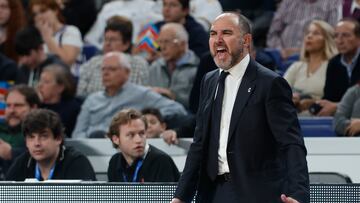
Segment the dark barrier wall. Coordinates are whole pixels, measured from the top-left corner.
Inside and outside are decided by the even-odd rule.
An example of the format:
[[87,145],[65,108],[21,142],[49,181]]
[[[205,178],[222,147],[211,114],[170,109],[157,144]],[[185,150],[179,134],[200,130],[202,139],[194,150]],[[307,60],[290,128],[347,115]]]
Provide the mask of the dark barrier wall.
[[[169,203],[176,187],[176,184],[124,184],[98,183],[90,182],[88,183],[0,183],[0,201],[3,202],[98,202],[147,203]],[[347,184],[345,185],[311,185],[311,203],[360,203],[360,184]]]

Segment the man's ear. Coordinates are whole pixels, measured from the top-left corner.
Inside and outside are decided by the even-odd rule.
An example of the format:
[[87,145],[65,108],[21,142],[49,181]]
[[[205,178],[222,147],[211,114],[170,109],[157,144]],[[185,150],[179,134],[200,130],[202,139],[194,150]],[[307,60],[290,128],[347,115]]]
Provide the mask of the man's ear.
[[252,42],[252,35],[250,34],[246,34],[243,36],[244,44],[247,48],[249,51],[250,53],[250,50]]
[[111,139],[114,144],[119,145],[120,143],[119,135],[111,135]]
[[163,122],[162,121],[161,126],[163,129],[164,130],[166,130],[167,126],[165,122]]

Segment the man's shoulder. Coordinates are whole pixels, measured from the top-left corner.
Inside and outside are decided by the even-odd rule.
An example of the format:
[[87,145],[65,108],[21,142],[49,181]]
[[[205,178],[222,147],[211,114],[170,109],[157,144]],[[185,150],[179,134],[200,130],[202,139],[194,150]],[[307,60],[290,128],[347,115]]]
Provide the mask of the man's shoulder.
[[78,150],[73,147],[65,147],[64,151],[64,155],[65,157],[63,158],[72,158],[70,159],[81,157],[85,157],[85,155],[83,154]]
[[342,54],[338,54],[329,59],[329,64],[340,63],[341,61]]
[[154,161],[158,162],[159,161],[166,161],[171,159],[170,155],[169,155],[163,151],[159,149],[154,146],[150,145],[150,152],[149,150],[147,157],[145,158],[147,158],[153,162]]

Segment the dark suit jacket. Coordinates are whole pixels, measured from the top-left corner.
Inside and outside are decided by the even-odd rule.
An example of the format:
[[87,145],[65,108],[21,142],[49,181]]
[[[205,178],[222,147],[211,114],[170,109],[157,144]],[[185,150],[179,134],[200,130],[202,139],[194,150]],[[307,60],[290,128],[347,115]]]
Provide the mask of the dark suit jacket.
[[[306,158],[306,152],[297,117],[296,110],[293,105],[291,88],[283,78],[252,60],[250,61],[238,91],[233,110],[230,126],[227,150],[227,155],[230,172],[236,185],[237,193],[241,202],[252,203],[270,203],[281,202],[280,197],[282,193],[292,197],[303,203],[309,203],[309,182]],[[220,72],[216,70],[207,74],[202,81],[199,110],[197,116],[197,126],[195,131],[194,140],[190,148],[183,173],[179,181],[175,196],[183,201],[190,202],[196,190],[198,191],[197,202],[206,202],[202,198],[208,196],[211,183],[206,172],[206,165],[208,146],[208,140],[211,111],[217,80]]]
[[352,71],[351,77],[350,79],[347,72],[347,68],[341,63],[341,54],[338,54],[331,59],[328,64],[324,89],[324,94],[323,99],[325,99],[334,102],[339,102],[349,87],[350,87],[357,83],[360,79],[360,55],[358,58]]

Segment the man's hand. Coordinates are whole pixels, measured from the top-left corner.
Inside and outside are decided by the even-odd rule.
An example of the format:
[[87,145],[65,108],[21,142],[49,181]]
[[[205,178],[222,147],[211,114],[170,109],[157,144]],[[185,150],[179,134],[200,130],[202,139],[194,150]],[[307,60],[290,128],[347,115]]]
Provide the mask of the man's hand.
[[164,131],[161,135],[163,136],[161,136],[167,144],[171,145],[172,144],[178,144],[177,133],[173,130],[168,130]]
[[360,132],[360,119],[352,119],[349,125],[346,129],[345,132],[346,130],[346,135],[351,136],[351,137],[354,136]]
[[333,116],[335,113],[337,108],[337,104],[336,102],[332,102],[327,100],[321,100],[317,102],[322,108],[318,114],[316,115],[319,116]]
[[290,197],[288,197],[284,194],[282,194],[281,197],[282,202],[287,203],[300,203],[298,201]]
[[171,202],[169,203],[186,203],[177,198],[173,198]]
[[0,140],[0,157],[5,160],[10,160],[12,158],[12,154],[11,152],[12,148],[11,145],[1,139]]

